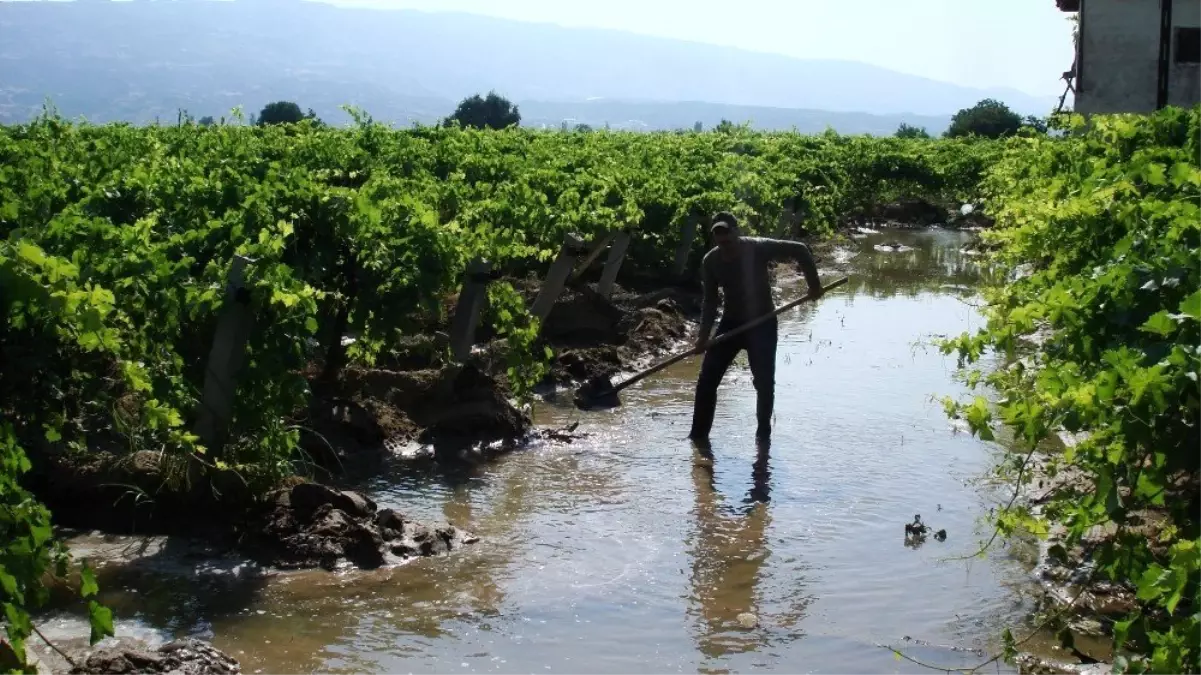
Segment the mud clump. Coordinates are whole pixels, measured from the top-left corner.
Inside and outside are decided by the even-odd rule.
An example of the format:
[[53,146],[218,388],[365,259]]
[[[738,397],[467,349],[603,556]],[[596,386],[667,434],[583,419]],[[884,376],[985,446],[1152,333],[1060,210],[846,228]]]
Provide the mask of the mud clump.
[[476,445],[511,444],[526,436],[531,426],[529,417],[512,405],[502,384],[474,364],[437,369],[404,371],[347,367],[339,380],[337,396],[317,401],[312,405],[302,433],[301,446],[321,466],[330,471],[344,471],[349,463],[385,457],[390,447],[414,441],[441,449],[455,450]]
[[232,527],[255,502],[256,496],[273,483],[265,468],[218,469],[204,466],[196,459],[188,456],[144,450],[124,453],[101,451],[91,454],[35,452],[30,455],[32,469],[21,482],[53,512],[58,525],[116,532],[175,534],[221,539],[232,533]]
[[236,674],[242,672],[238,661],[209,644],[193,638],[188,638],[170,642],[152,650],[144,647],[128,645],[98,649],[90,654],[81,662],[70,670],[71,674],[177,673],[181,675],[201,675]]
[[589,347],[605,344],[616,344],[624,341],[622,325],[626,315],[602,296],[586,287],[565,291],[552,307],[541,328],[541,337],[551,344],[564,347]]
[[435,528],[410,520],[391,509],[378,510],[374,502],[361,494],[312,483],[302,483],[274,494],[270,510],[264,516],[265,522],[257,533],[256,546],[261,557],[282,568],[301,568],[320,567],[331,571],[344,561],[363,569],[371,569],[410,558],[445,554],[477,541],[476,537],[453,526]]
[[555,304],[549,315],[541,336],[543,341],[555,350],[549,379],[559,385],[585,381],[595,377],[611,377],[625,369],[633,367],[677,347],[689,335],[686,306],[699,314],[700,306],[699,299],[677,289],[666,289],[642,295],[633,295],[616,288],[613,301],[608,300],[585,286],[567,294]]
[[944,223],[948,217],[947,211],[923,199],[904,199],[881,204],[877,204],[858,213],[852,220],[859,221],[865,221],[892,226],[913,226],[924,227]]

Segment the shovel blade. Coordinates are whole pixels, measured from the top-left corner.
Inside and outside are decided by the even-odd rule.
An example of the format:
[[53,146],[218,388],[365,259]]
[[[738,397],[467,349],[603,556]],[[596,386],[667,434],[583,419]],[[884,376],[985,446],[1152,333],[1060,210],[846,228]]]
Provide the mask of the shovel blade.
[[584,409],[609,408],[619,406],[620,402],[610,379],[605,376],[594,376],[578,388],[575,394],[574,402],[577,407]]

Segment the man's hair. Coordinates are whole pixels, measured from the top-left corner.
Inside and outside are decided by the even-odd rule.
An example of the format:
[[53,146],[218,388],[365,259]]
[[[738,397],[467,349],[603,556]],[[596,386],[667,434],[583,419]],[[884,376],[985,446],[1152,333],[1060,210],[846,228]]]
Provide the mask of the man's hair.
[[727,223],[732,229],[738,229],[738,222],[736,217],[732,213],[725,211],[714,214],[712,222],[714,224],[721,222]]

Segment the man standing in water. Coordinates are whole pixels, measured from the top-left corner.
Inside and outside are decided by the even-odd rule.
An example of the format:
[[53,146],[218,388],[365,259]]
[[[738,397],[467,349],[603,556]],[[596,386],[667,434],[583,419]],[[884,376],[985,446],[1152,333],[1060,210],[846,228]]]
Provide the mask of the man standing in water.
[[714,418],[718,386],[740,349],[746,349],[757,397],[757,440],[769,441],[774,403],[774,379],[778,322],[774,317],[706,351],[717,312],[718,288],[723,290],[722,315],[717,330],[718,336],[775,310],[769,275],[769,262],[791,259],[798,263],[807,281],[809,297],[818,298],[823,292],[812,253],[804,243],[758,237],[741,237],[736,218],[729,212],[716,213],[710,230],[717,245],[703,257],[702,268],[704,293],[701,323],[695,349],[696,353],[706,352],[696,387],[692,426],[689,438],[700,443],[707,442]]

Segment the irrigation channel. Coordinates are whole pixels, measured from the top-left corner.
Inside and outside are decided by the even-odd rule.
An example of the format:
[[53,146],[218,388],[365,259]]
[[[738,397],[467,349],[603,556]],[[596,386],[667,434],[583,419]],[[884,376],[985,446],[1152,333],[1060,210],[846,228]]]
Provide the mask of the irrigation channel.
[[[1002,628],[1022,621],[1031,580],[1028,561],[1004,548],[966,561],[988,535],[987,511],[1007,496],[1006,489],[983,481],[1002,446],[977,440],[944,414],[938,397],[966,393],[951,356],[942,355],[929,341],[981,325],[975,289],[985,273],[966,252],[970,234],[953,230],[888,230],[858,238],[843,250],[851,281],[816,303],[803,305],[780,318],[775,432],[768,457],[759,456],[753,437],[755,398],[744,353],[723,381],[712,441],[714,460],[708,467],[686,439],[699,357],[687,360],[623,392],[621,408],[583,413],[568,404],[535,408],[535,423],[553,427],[576,420],[587,437],[569,444],[534,445],[464,475],[433,478],[400,471],[378,476],[365,490],[378,504],[430,522],[451,521],[483,538],[463,551],[376,571],[253,573],[235,561],[193,558],[168,542],[80,535],[70,542],[78,553],[110,559],[101,569],[102,600],[116,611],[118,633],[155,641],[196,634],[240,660],[244,672],[931,672],[879,646],[894,645],[911,657],[950,667],[971,666],[999,647]],[[44,632],[65,641],[88,633],[82,616],[58,613],[40,619]],[[917,515],[948,538],[907,544],[903,527]],[[791,299],[785,282],[777,301]],[[1002,663],[987,670],[1014,672]]]

